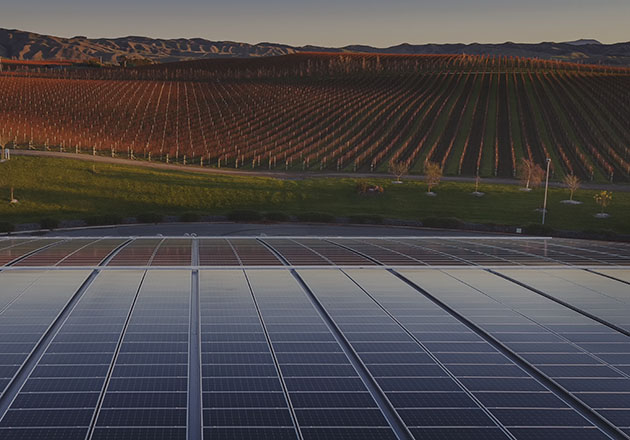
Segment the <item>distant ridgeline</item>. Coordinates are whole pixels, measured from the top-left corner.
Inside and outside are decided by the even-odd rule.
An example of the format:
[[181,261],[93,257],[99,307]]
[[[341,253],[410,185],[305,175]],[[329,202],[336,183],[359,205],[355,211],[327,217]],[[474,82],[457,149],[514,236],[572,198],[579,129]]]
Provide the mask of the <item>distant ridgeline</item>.
[[[55,61],[23,61],[0,59],[5,71],[40,76],[61,76],[82,79],[142,79],[165,80],[196,80],[298,77],[373,74],[480,72],[508,73],[561,71],[613,73],[630,73],[630,68],[597,64],[581,64],[561,61],[507,56],[473,55],[407,55],[304,53],[273,57],[210,59],[164,63],[156,63],[141,58],[128,58],[119,66],[100,64],[98,60],[82,61],[59,60]],[[60,74],[59,67],[67,68]]]
[[551,157],[554,179],[572,173],[585,180],[630,181],[630,69],[625,68],[512,57],[456,55],[403,55],[302,53],[284,56],[242,59],[211,59],[130,67],[91,67],[85,64],[49,65],[4,63],[0,82],[0,144],[21,148],[39,148],[210,166],[268,170],[325,170],[386,172],[389,161],[406,162],[414,173],[421,173],[427,160],[439,163],[449,175],[514,176],[520,158],[530,158],[540,164]]

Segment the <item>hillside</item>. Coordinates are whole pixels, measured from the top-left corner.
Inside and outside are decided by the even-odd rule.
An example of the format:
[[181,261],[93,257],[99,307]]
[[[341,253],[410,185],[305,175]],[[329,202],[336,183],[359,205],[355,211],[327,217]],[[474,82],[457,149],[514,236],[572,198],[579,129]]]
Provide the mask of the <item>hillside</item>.
[[284,55],[301,52],[326,52],[331,53],[354,52],[390,54],[455,54],[513,56],[623,66],[630,66],[630,42],[606,45],[593,40],[584,39],[571,42],[527,44],[508,42],[500,44],[429,44],[415,45],[406,43],[385,48],[357,45],[335,48],[310,46],[298,47],[274,43],[251,44],[226,41],[211,41],[199,38],[191,39],[158,39],[136,36],[90,39],[83,37],[65,38],[15,30],[0,29],[0,57],[22,60],[33,60],[70,59],[83,61],[94,58],[101,59],[105,62],[117,63],[124,57],[139,57],[161,62],[167,62],[206,58],[229,57],[254,57]]
[[630,181],[630,69],[617,69],[529,59],[443,55],[420,56],[299,54],[253,60],[207,60],[130,69],[47,70],[33,73],[6,73],[0,76],[0,143],[14,147],[72,151],[238,169],[386,172],[389,161],[406,162],[413,173],[421,173],[426,160],[440,163],[448,175],[512,177],[523,156],[543,165],[546,157],[552,158],[553,179],[573,173],[585,180],[624,182]]

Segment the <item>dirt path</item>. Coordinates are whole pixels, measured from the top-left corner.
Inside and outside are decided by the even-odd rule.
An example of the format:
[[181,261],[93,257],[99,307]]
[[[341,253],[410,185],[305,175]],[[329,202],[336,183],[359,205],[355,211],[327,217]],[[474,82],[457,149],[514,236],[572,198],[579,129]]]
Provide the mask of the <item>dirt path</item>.
[[[222,175],[249,176],[255,176],[275,178],[289,180],[299,180],[313,178],[389,178],[388,174],[374,173],[354,173],[340,172],[336,173],[307,171],[303,172],[261,171],[242,171],[231,169],[220,169],[208,167],[188,166],[141,160],[134,160],[84,154],[66,153],[49,151],[29,150],[12,150],[11,154],[17,156],[31,156],[52,157],[81,160],[91,162],[136,166],[155,169]],[[581,187],[585,189],[601,189],[630,192],[630,185],[618,184],[601,184],[583,183]],[[482,180],[482,184],[496,184],[519,185],[519,181],[515,179],[495,178],[487,178]],[[471,177],[445,176],[442,181],[474,183],[475,179]],[[423,176],[417,175],[408,175],[403,179],[415,181],[422,180]],[[550,182],[550,187],[563,187],[562,182]]]

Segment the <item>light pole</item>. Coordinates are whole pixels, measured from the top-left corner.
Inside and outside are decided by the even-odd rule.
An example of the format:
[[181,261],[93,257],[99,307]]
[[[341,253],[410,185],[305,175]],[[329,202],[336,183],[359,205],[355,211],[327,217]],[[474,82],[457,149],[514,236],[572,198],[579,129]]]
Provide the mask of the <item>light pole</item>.
[[542,225],[546,224],[545,223],[546,211],[547,202],[548,188],[549,178],[549,174],[551,159],[547,157],[546,161],[547,165],[546,170],[546,181],[545,188],[544,201],[542,215]]

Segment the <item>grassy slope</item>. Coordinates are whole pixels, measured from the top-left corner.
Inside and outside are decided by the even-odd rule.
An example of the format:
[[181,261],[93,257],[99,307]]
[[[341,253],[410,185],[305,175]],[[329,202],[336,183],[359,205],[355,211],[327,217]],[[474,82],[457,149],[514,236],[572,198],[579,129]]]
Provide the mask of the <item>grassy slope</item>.
[[[107,164],[96,164],[96,175],[89,163],[67,159],[17,157],[4,164],[0,176],[0,220],[15,223],[36,222],[45,217],[64,219],[81,219],[89,216],[111,213],[128,216],[151,212],[175,215],[191,211],[208,214],[223,214],[235,209],[254,209],[264,211],[282,211],[292,214],[310,211],[319,211],[341,216],[357,214],[377,214],[388,218],[419,219],[431,216],[454,217],[474,222],[521,225],[538,221],[541,215],[534,210],[542,203],[543,192],[540,188],[526,194],[513,185],[482,185],[480,189],[488,194],[483,199],[470,196],[474,184],[448,182],[437,186],[438,197],[425,197],[426,186],[420,182],[407,182],[402,185],[393,185],[389,179],[373,179],[369,181],[386,187],[383,195],[359,196],[355,190],[358,179],[319,178],[293,181],[259,177],[212,176],[174,171],[165,171]],[[568,195],[565,190],[551,189],[550,193],[548,225],[558,229],[608,229],[630,234],[630,193],[615,192],[613,203],[607,210],[613,216],[603,221],[592,216],[598,209],[592,199],[593,191],[578,191],[576,199],[584,201],[584,205],[570,206],[558,203]],[[8,201],[8,176],[13,176],[15,195],[21,201],[18,207],[10,207]]]

